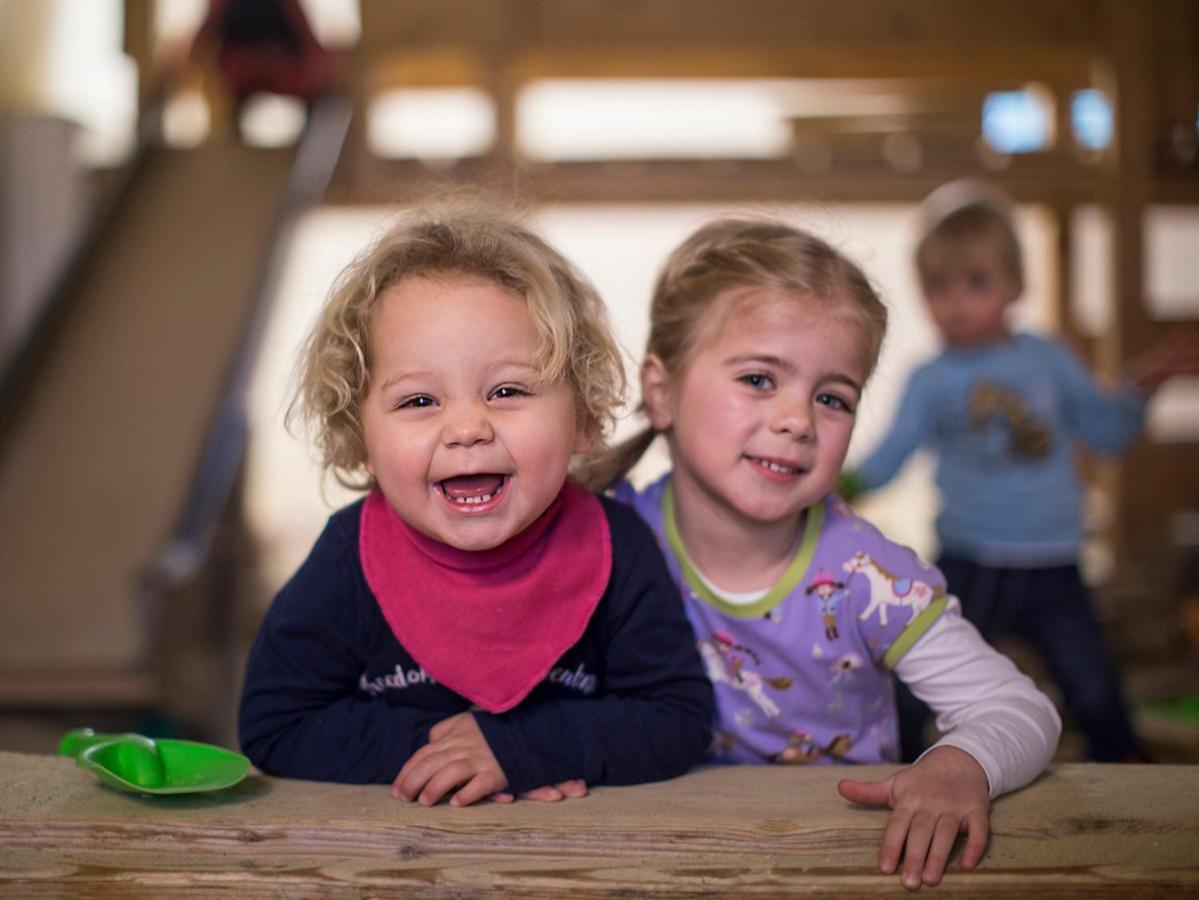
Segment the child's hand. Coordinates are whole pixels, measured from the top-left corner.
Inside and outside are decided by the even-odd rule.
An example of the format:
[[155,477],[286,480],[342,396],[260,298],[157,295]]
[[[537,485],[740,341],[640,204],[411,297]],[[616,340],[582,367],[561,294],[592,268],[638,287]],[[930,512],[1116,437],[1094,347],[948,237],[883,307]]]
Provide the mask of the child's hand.
[[404,765],[393,782],[392,797],[416,800],[423,806],[431,806],[456,788],[460,788],[450,799],[450,806],[465,806],[501,791],[507,786],[507,780],[471,713],[462,713],[440,721],[430,731],[429,742],[414,753]]
[[1129,370],[1132,381],[1143,390],[1150,394],[1164,382],[1173,376],[1199,374],[1199,333],[1176,328],[1147,350],[1133,362]]
[[915,889],[923,883],[933,885],[938,883],[945,869],[952,846],[959,832],[965,831],[968,837],[960,859],[963,869],[973,869],[978,863],[986,846],[989,824],[989,794],[987,777],[978,762],[968,754],[954,747],[935,747],[916,763],[881,782],[866,782],[844,779],[838,784],[838,791],[849,801],[871,806],[889,806],[893,811],[886,828],[879,858],[879,869],[887,874],[895,872],[902,854],[903,860],[902,880],[906,888]]
[[[573,779],[554,785],[550,785],[534,789],[520,794],[521,798],[543,802],[556,802],[570,798],[581,798],[587,795],[587,786],[584,780],[578,779]],[[491,795],[490,800],[499,803],[512,803],[516,798],[512,793],[502,792]]]

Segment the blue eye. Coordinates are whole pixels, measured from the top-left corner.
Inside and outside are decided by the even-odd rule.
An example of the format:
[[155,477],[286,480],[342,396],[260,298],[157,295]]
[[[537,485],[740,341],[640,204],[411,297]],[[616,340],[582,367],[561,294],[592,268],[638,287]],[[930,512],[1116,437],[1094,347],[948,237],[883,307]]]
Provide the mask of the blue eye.
[[825,393],[817,396],[817,402],[830,408],[852,414],[854,410],[850,402],[837,395]]
[[738,377],[739,381],[759,390],[768,390],[776,386],[772,377],[765,373],[757,372],[748,374]]

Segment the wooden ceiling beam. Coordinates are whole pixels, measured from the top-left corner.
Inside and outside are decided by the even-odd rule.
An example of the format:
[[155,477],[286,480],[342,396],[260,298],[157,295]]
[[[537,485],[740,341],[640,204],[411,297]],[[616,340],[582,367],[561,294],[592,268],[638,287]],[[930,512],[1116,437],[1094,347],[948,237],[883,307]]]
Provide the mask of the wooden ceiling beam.
[[467,45],[436,45],[357,61],[368,92],[398,87],[488,86],[488,73],[501,61],[517,85],[539,80],[600,79],[761,79],[819,80],[837,92],[882,90],[924,98],[932,105],[942,105],[949,93],[982,95],[991,90],[1015,90],[1034,80],[1058,95],[1094,84],[1095,59],[1054,53],[947,55],[914,59],[893,49],[869,52],[860,47],[829,48],[800,58],[749,48],[731,48],[718,52],[699,49],[666,53],[640,53],[624,48],[578,52],[528,48],[502,55]]
[[[507,177],[499,174],[483,160],[464,160],[455,164],[426,167],[415,160],[363,160],[359,183],[337,182],[326,200],[337,204],[414,202],[452,186],[484,184],[501,196],[510,177],[523,201],[534,203],[680,203],[879,202],[916,203],[944,181],[974,173],[975,167],[962,163],[929,165],[918,172],[899,175],[877,160],[871,163],[838,161],[823,171],[805,172],[790,160],[679,160],[525,163]],[[1018,202],[1048,202],[1070,205],[1091,202],[1098,194],[1102,174],[1095,169],[1082,169],[1054,157],[1014,157],[1002,175],[1003,188]]]
[[584,48],[630,46],[656,52],[707,45],[713,48],[747,45],[800,55],[829,46],[934,48],[939,52],[989,47],[1011,52],[1034,47],[1069,54],[1103,46],[1089,0],[923,0],[919,4],[897,0],[856,0],[852,3],[831,3],[821,0],[529,0],[362,0],[362,52],[384,54],[431,42],[458,40],[483,46]]
[[[403,78],[406,62],[447,47],[482,62],[464,67],[487,72],[502,58],[516,83],[543,78],[951,78],[1020,83],[1032,77],[1056,85],[1084,86],[1105,48],[1086,0],[926,0],[920,3],[872,0],[837,5],[823,0],[447,0],[362,0],[362,37],[355,54],[362,67]],[[452,65],[440,70],[449,79],[462,79],[464,68]]]

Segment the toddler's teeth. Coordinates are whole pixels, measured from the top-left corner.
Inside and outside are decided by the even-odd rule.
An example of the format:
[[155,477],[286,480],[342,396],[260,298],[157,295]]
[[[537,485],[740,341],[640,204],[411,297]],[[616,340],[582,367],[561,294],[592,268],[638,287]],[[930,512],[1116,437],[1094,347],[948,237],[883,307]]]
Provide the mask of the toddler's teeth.
[[476,505],[490,501],[496,495],[490,494],[481,496],[455,499],[454,502],[461,505]]

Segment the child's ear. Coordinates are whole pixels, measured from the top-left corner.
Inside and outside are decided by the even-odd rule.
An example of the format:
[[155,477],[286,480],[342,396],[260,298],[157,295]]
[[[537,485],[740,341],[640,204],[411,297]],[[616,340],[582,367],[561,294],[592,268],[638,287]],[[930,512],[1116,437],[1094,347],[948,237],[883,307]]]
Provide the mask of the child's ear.
[[655,431],[664,432],[672,425],[672,419],[670,409],[670,380],[668,372],[659,357],[652,353],[647,354],[641,366],[640,373],[642,400],[646,414]]
[[576,431],[576,436],[575,443],[572,449],[573,454],[584,454],[590,452],[595,445],[595,436],[590,428],[580,426]]

